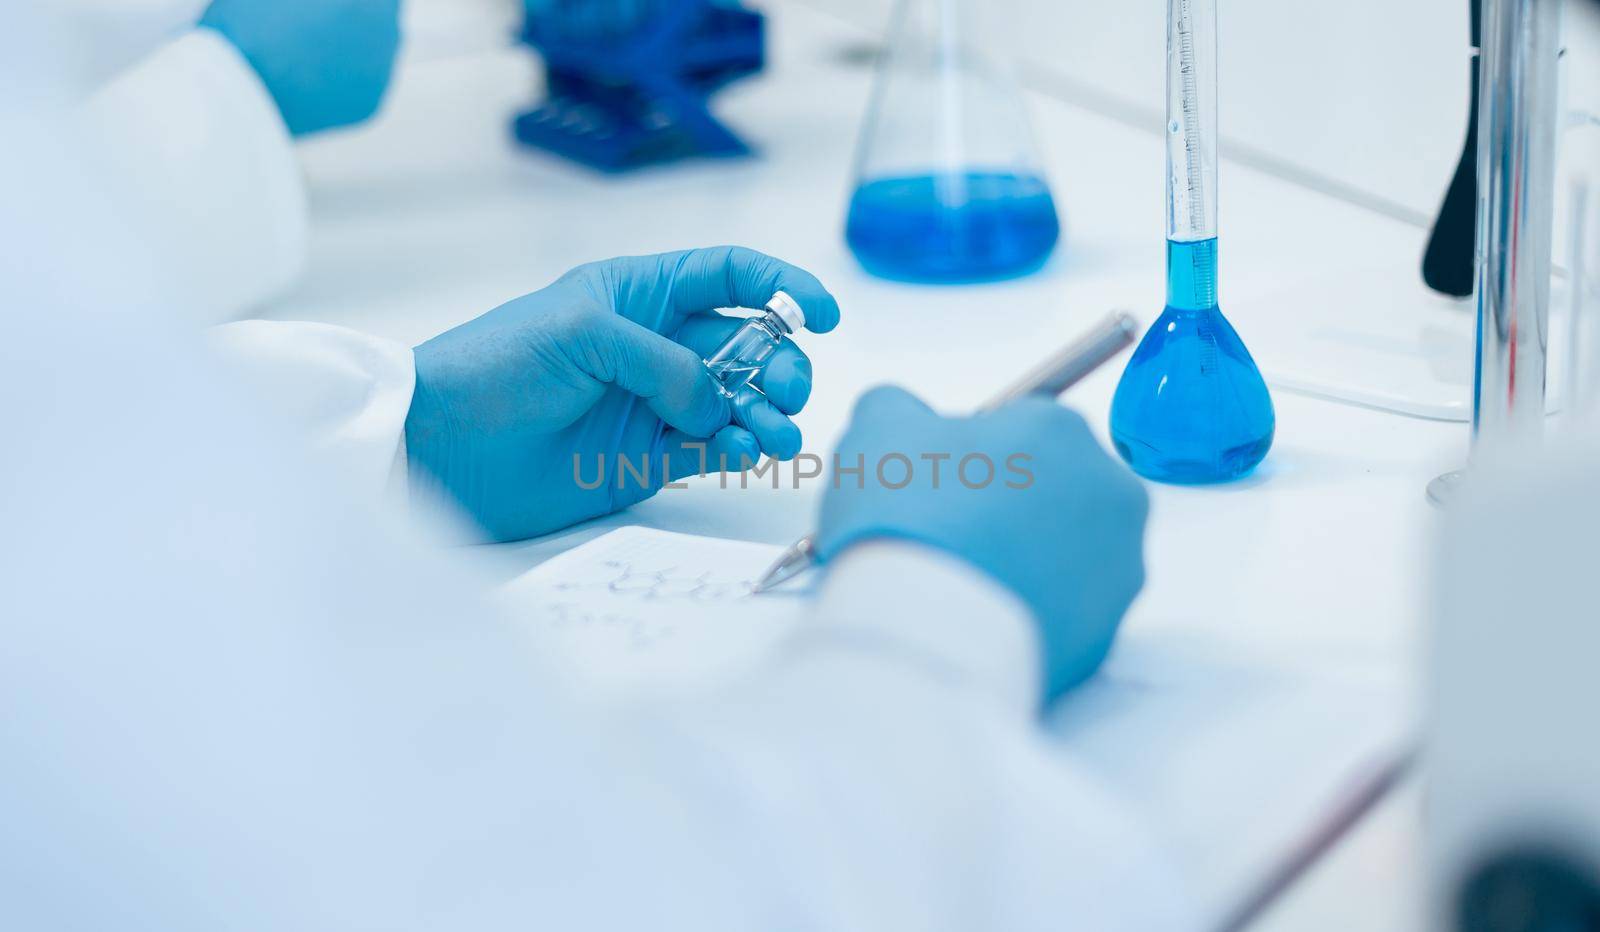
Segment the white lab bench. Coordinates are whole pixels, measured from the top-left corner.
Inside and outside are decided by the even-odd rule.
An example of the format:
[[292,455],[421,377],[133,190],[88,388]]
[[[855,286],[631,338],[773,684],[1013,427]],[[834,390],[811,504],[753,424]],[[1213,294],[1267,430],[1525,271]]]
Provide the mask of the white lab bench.
[[[904,384],[947,410],[963,410],[1115,306],[1149,321],[1159,312],[1165,290],[1161,137],[1042,96],[1033,98],[1036,129],[1067,228],[1062,250],[1042,273],[1016,282],[955,288],[914,287],[873,280],[856,267],[841,238],[854,146],[871,75],[858,51],[869,37],[813,11],[781,6],[774,11],[772,63],[768,74],[722,95],[719,111],[762,148],[759,159],[687,163],[623,177],[604,177],[510,143],[508,119],[532,99],[537,72],[525,54],[507,49],[408,63],[383,118],[367,130],[314,142],[305,151],[314,215],[311,268],[304,284],[268,316],[327,321],[416,342],[547,283],[572,265],[591,259],[723,243],[752,245],[818,273],[841,300],[845,322],[834,334],[804,339],[818,376],[813,402],[800,418],[810,452],[828,453],[860,391],[884,381]],[[1431,513],[1422,493],[1428,480],[1464,457],[1465,425],[1421,420],[1277,391],[1278,434],[1271,456],[1253,478],[1216,488],[1153,487],[1148,586],[1127,620],[1126,635],[1146,643],[1197,638],[1281,663],[1286,671],[1333,669],[1410,683],[1425,617]],[[1330,256],[1354,268],[1415,269],[1424,231],[1247,169],[1224,164],[1221,287],[1224,309],[1326,281]],[[1273,914],[1264,928],[1409,928],[1412,806],[1408,794],[1382,808],[1351,842]],[[786,543],[808,528],[815,489],[721,489],[713,479],[552,539],[484,550],[484,559],[506,578],[608,527],[631,523],[734,538]],[[1067,396],[1102,432],[1120,367],[1112,365]],[[1254,751],[1245,739],[1235,764],[1248,772]],[[1240,329],[1259,359],[1274,352]],[[1383,714],[1397,722],[1410,713],[1405,702]],[[1327,721],[1305,722],[1308,741]],[[1375,879],[1374,862],[1392,866]]]

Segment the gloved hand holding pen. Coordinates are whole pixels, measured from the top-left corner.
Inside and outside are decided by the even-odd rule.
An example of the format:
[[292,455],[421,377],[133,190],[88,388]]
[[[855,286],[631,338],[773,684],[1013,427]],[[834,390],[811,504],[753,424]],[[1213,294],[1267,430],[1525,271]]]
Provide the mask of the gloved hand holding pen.
[[[971,418],[945,418],[902,389],[880,388],[862,397],[837,453],[842,463],[865,463],[864,474],[854,479],[835,478],[822,502],[816,542],[821,560],[832,560],[859,543],[879,539],[904,540],[932,547],[963,559],[1015,594],[1033,614],[1040,640],[1045,699],[1054,699],[1089,677],[1105,659],[1122,618],[1144,583],[1143,541],[1149,498],[1138,478],[1102,448],[1079,415],[1046,398],[1025,398]],[[899,457],[907,466],[904,487],[897,472],[889,485],[875,475],[873,465]],[[942,469],[929,459],[942,455]]]

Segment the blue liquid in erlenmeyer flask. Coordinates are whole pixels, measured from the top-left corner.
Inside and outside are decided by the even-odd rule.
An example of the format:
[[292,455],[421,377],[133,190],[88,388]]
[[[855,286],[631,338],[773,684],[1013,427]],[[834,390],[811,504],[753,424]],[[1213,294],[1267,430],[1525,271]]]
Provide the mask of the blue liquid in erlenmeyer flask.
[[863,182],[852,198],[847,225],[847,242],[865,269],[877,276],[897,280],[933,283],[956,283],[1001,279],[1033,272],[1044,263],[1060,239],[1060,223],[1048,185],[1036,176],[994,172],[968,173],[887,178]]
[[1169,241],[1169,298],[1167,307],[1139,344],[1118,386],[1111,408],[1111,434],[1116,450],[1138,474],[1154,480],[1175,483],[1225,482],[1246,475],[1263,460],[1271,446],[1275,430],[1275,413],[1268,389],[1250,354],[1216,304],[1216,243],[1215,238],[1196,242]]

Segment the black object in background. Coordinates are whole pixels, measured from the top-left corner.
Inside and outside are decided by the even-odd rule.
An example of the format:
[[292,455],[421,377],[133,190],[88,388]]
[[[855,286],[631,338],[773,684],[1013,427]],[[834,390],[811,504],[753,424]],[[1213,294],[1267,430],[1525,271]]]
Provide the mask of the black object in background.
[[1481,0],[1469,0],[1473,54],[1470,61],[1471,103],[1466,141],[1458,167],[1447,192],[1424,254],[1422,267],[1423,277],[1428,286],[1438,292],[1457,297],[1471,296],[1475,285],[1475,268],[1474,257],[1476,220],[1479,83],[1481,48]]
[[1600,932],[1600,878],[1593,866],[1554,849],[1522,848],[1503,851],[1469,874],[1458,893],[1452,927],[1459,932]]

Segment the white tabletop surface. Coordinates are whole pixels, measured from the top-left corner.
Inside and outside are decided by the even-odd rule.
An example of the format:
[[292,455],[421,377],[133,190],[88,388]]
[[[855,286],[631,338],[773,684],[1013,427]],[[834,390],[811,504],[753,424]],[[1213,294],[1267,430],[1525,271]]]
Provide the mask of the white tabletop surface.
[[[367,130],[314,142],[305,153],[315,218],[308,280],[268,316],[331,321],[414,343],[547,283],[575,263],[603,257],[724,243],[755,246],[819,274],[841,300],[845,323],[833,334],[804,340],[818,376],[813,402],[799,419],[810,451],[826,455],[858,393],[875,383],[900,382],[951,412],[965,409],[1114,306],[1153,321],[1163,299],[1163,149],[1159,137],[1041,97],[1032,100],[1037,132],[1067,227],[1063,248],[1043,272],[1017,282],[954,288],[913,287],[874,280],[857,268],[841,238],[853,151],[871,74],[844,54],[864,37],[819,14],[782,6],[773,11],[772,66],[763,78],[736,86],[718,99],[719,112],[761,147],[759,159],[689,163],[622,177],[604,177],[510,143],[508,119],[535,96],[536,68],[527,55],[503,51],[408,63],[382,120]],[[1425,611],[1431,517],[1423,486],[1466,453],[1466,426],[1415,419],[1277,391],[1277,444],[1255,477],[1215,489],[1151,486],[1154,503],[1148,548],[1149,584],[1127,620],[1127,636],[1139,645],[1195,641],[1270,663],[1286,676],[1327,673],[1408,684]],[[1389,270],[1398,280],[1416,266],[1424,231],[1242,168],[1223,165],[1223,310],[1330,281],[1328,263]],[[813,490],[723,489],[704,481],[558,538],[485,550],[485,558],[507,578],[605,527],[631,523],[750,540],[787,542],[806,530],[815,505]],[[1119,366],[1097,373],[1067,397],[1102,433]],[[1329,708],[1302,730],[1336,756],[1362,724]],[[1242,736],[1211,749],[1247,771],[1267,749]],[[1373,732],[1399,727],[1409,710],[1397,700],[1349,716],[1376,715]],[[1317,814],[1301,806],[1276,819],[1281,836]],[[1265,364],[1274,347],[1250,343]],[[1236,890],[1199,893],[1220,903]]]

